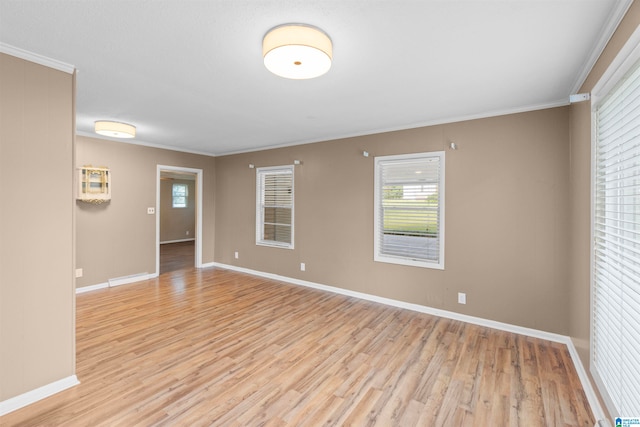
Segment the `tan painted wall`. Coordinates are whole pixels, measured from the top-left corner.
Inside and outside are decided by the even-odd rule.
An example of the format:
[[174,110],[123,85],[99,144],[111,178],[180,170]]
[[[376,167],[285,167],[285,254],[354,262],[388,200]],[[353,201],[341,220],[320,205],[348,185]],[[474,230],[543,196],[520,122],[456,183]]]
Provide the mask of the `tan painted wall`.
[[156,216],[147,214],[147,207],[156,207],[157,165],[203,169],[203,240],[202,245],[203,263],[212,262],[214,258],[214,188],[215,184],[214,161],[212,157],[78,136],[76,150],[76,165],[108,166],[112,174],[112,201],[98,206],[76,201],[76,266],[83,269],[84,277],[77,279],[77,288],[104,283],[111,279],[143,273],[154,273],[156,269]]
[[[570,164],[570,192],[571,196],[570,211],[571,228],[570,241],[571,256],[570,265],[569,333],[584,365],[588,370],[589,364],[590,332],[591,309],[590,304],[590,251],[591,217],[591,109],[590,101],[571,105],[570,126],[571,135]],[[588,76],[579,92],[590,92],[640,23],[640,3],[634,2]]]
[[[195,220],[195,207],[196,201],[195,194],[195,181],[190,180],[172,179],[168,178],[161,181],[160,226],[160,242],[164,242],[194,238],[196,225]],[[173,203],[172,192],[174,183],[181,184],[186,184],[188,187],[187,207],[183,208],[174,208]]]
[[73,264],[73,202],[72,195],[73,145],[73,75],[52,69],[0,53],[0,402],[10,398],[73,375],[75,371],[75,318]]
[[[568,220],[569,109],[565,107],[520,114],[339,140],[216,158],[216,261],[262,271],[528,327],[564,334],[568,332],[567,304]],[[373,262],[373,214],[374,156],[441,150],[446,150],[446,265],[443,271]],[[251,162],[258,167],[291,164],[296,158],[303,162],[295,171],[295,250],[255,246],[255,170],[248,167]],[[467,293],[467,305],[457,305],[457,292]],[[449,141],[455,141],[460,148],[454,151],[446,149]],[[362,157],[362,150],[368,150],[373,157]],[[300,262],[306,263],[306,273],[299,270]],[[239,252],[239,260],[233,258],[234,250]]]

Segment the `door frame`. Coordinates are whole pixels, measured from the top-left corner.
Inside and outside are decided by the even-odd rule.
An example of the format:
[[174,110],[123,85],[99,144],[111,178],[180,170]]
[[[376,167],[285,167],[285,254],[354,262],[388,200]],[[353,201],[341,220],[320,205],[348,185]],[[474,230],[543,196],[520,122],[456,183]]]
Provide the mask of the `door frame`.
[[203,170],[194,168],[183,167],[164,165],[157,165],[156,194],[156,269],[155,276],[158,276],[160,271],[160,222],[161,172],[180,172],[196,174],[196,209],[195,256],[195,268],[202,268],[202,200]]

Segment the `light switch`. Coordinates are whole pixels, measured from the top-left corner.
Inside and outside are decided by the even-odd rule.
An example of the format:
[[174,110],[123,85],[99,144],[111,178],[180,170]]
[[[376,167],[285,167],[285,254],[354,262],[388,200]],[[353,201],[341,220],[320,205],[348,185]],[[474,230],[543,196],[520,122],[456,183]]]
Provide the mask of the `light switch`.
[[155,208],[153,207],[148,207],[147,209],[147,213],[151,215],[154,214],[155,214]]

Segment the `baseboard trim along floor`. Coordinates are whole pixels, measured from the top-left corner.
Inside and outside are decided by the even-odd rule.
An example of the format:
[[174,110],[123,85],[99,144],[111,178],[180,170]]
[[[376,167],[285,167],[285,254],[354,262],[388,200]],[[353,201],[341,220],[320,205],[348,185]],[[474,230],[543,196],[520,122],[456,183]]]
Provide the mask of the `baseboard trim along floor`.
[[0,403],[0,416],[4,415],[21,408],[53,395],[67,389],[80,384],[75,374],[73,375],[62,379],[14,397],[1,402]]

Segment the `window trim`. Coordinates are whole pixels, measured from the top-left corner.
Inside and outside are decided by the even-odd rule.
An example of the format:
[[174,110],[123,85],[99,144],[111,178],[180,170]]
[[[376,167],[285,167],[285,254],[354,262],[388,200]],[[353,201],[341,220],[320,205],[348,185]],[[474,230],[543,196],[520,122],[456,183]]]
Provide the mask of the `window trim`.
[[[444,256],[445,252],[445,151],[437,151],[433,152],[427,152],[385,156],[375,156],[374,168],[374,261],[395,264],[426,268],[444,270],[445,268],[445,260]],[[435,157],[439,159],[440,171],[439,175],[438,188],[439,199],[438,204],[439,228],[438,232],[439,246],[439,251],[438,262],[427,261],[398,256],[384,255],[380,253],[381,247],[380,237],[381,235],[379,228],[381,212],[380,206],[381,200],[380,194],[381,188],[381,181],[380,164],[383,162],[393,161],[410,160],[421,158],[433,158]]]
[[[256,241],[256,245],[261,246],[289,249],[294,249],[295,235],[295,169],[293,165],[284,165],[282,166],[277,166],[256,168]],[[268,240],[263,239],[263,228],[261,200],[262,196],[261,175],[275,172],[291,174],[292,183],[291,222],[291,243]]]

